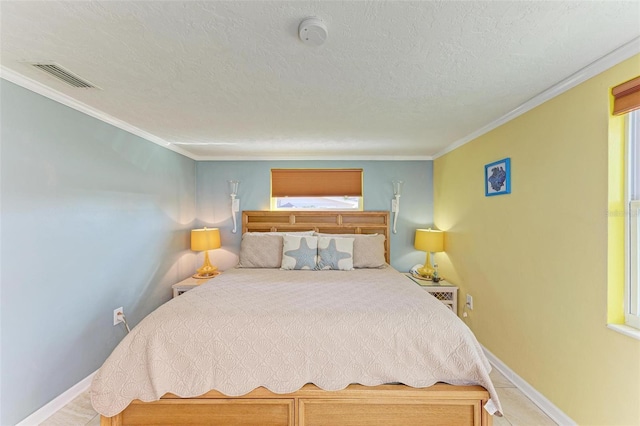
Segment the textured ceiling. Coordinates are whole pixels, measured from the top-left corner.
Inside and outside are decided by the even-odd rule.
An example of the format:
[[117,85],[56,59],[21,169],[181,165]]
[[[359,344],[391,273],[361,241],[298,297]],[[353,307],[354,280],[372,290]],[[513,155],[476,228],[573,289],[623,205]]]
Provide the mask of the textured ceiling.
[[[210,1],[62,2],[4,1],[0,3],[1,29],[0,58],[2,67],[38,82],[192,153],[193,158],[295,158],[432,156],[493,121],[606,54],[640,36],[640,2],[600,1],[442,1]],[[101,90],[74,89],[24,63],[51,60],[99,86]],[[297,38],[298,23],[309,15],[321,18],[329,30],[325,45],[311,48]]]

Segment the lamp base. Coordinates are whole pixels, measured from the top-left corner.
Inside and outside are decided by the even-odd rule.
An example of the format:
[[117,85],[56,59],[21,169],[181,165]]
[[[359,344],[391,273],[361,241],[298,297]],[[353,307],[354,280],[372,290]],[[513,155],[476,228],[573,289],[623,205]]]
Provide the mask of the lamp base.
[[432,277],[435,270],[431,265],[430,254],[430,252],[426,252],[426,258],[423,267],[417,269],[416,273],[423,277],[429,279]]
[[197,273],[193,275],[192,274],[192,278],[201,279],[209,279],[214,277],[220,274],[220,272],[218,271],[213,272],[208,274],[203,274]]
[[434,270],[433,268],[423,267],[422,268],[418,268],[416,271],[417,274],[424,278],[431,279],[432,275],[433,277]]
[[212,265],[209,260],[208,251],[205,251],[205,255],[204,262],[202,267],[198,269],[196,274],[192,275],[193,278],[202,279],[207,279],[212,278],[220,274],[217,267]]

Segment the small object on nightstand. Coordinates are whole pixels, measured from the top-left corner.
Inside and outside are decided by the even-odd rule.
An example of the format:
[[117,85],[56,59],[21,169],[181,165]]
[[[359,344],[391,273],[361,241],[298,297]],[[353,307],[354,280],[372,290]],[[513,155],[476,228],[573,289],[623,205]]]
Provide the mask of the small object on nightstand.
[[438,265],[436,264],[434,264],[434,271],[432,275],[432,282],[437,283],[441,280],[441,279],[438,273]]

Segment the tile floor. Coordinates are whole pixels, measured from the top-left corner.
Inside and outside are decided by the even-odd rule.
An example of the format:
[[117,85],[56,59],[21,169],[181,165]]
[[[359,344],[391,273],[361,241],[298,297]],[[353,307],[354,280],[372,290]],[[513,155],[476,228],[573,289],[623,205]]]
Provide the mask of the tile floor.
[[[494,369],[490,375],[500,398],[505,414],[502,418],[494,417],[493,426],[536,426],[557,425],[547,416],[508,380],[500,373]],[[41,426],[100,426],[100,416],[92,409],[88,393],[85,392],[41,424]]]
[[494,368],[490,374],[492,381],[500,399],[504,413],[503,418],[494,417],[493,422],[493,426],[539,426],[556,425],[556,423],[543,412],[505,377]]

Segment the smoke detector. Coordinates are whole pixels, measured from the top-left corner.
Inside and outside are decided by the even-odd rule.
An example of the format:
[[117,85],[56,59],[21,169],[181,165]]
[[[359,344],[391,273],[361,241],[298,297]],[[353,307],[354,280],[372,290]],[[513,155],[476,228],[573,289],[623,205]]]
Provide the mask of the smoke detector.
[[302,42],[308,45],[317,47],[322,45],[326,41],[328,33],[325,24],[320,18],[307,18],[302,21],[299,26],[299,37]]

